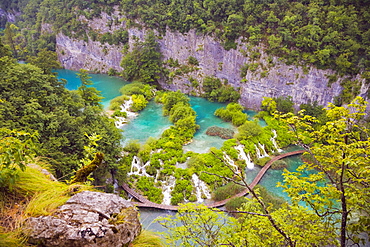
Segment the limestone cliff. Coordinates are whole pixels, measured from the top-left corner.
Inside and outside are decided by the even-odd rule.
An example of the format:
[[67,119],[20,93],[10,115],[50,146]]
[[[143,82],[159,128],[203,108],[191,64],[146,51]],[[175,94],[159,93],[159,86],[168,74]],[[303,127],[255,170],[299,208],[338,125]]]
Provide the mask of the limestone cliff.
[[[219,41],[211,36],[197,34],[194,30],[184,34],[168,30],[158,41],[165,61],[171,58],[178,61],[180,65],[186,65],[189,57],[195,57],[200,64],[194,69],[184,74],[170,76],[170,80],[160,82],[163,88],[171,90],[180,90],[185,93],[196,95],[201,94],[201,87],[193,83],[188,79],[197,80],[201,86],[202,79],[206,76],[213,76],[227,80],[230,85],[239,90],[241,96],[240,103],[249,108],[258,109],[263,97],[292,96],[293,101],[298,104],[316,101],[320,104],[325,105],[329,102],[333,102],[335,96],[339,95],[342,89],[339,82],[344,78],[340,78],[329,86],[327,75],[333,75],[333,71],[317,69],[313,67],[305,68],[292,65],[286,65],[277,58],[268,56],[261,47],[249,47],[242,39],[238,40],[238,49],[225,50]],[[61,34],[57,34],[57,52],[63,66],[68,69],[76,70],[83,68],[97,72],[107,72],[111,68],[121,71],[119,64],[122,57],[121,51],[123,47],[106,44],[90,40],[88,42],[72,39]],[[103,13],[100,18],[89,22],[89,26],[98,32],[102,33],[125,27],[125,21],[108,27],[106,23],[113,19],[123,19],[116,11],[116,16],[109,16]],[[142,40],[145,35],[145,29],[128,28],[131,46],[136,37]],[[368,86],[362,82],[361,96],[365,96]],[[241,76],[241,68],[246,65],[251,67]]]
[[20,15],[20,13],[15,11],[6,11],[0,8],[0,19],[4,19],[8,22],[15,22],[16,16]]

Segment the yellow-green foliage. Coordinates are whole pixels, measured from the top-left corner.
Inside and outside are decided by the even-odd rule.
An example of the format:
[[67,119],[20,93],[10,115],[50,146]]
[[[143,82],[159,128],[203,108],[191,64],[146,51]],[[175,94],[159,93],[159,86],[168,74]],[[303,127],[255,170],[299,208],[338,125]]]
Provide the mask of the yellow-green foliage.
[[99,167],[102,163],[104,159],[104,154],[102,153],[96,153],[94,158],[93,161],[92,160],[90,164],[81,168],[77,171],[75,176],[71,182],[71,184],[76,183],[81,183],[86,182],[89,175]]
[[4,232],[2,228],[0,226],[0,247],[18,247],[25,246],[23,243],[25,239],[18,234],[18,232],[10,232],[8,233]]
[[140,235],[133,241],[131,246],[134,247],[163,247],[165,246],[162,241],[160,237],[152,232],[144,230],[145,231],[142,231]]
[[121,95],[111,100],[110,105],[110,110],[119,110],[121,105],[126,101],[129,100],[129,96],[125,95]]
[[52,213],[58,207],[65,203],[74,193],[79,192],[85,190],[90,190],[91,187],[84,185],[69,185],[56,181],[52,181],[44,174],[35,168],[27,167],[28,168],[24,171],[19,172],[19,180],[16,182],[14,190],[19,194],[25,197],[31,196],[31,198],[25,210],[24,215],[27,217],[33,217],[43,215],[48,215]]

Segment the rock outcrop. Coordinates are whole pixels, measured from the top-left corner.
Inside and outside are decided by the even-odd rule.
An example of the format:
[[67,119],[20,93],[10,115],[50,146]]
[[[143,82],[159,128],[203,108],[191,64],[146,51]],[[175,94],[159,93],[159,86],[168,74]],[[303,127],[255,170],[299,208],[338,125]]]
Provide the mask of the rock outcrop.
[[[312,67],[303,67],[285,64],[276,57],[272,57],[265,53],[263,47],[251,47],[241,39],[239,39],[237,49],[225,50],[217,38],[207,35],[197,34],[195,30],[183,34],[175,31],[167,30],[158,41],[165,61],[171,58],[178,61],[180,65],[188,65],[189,56],[196,58],[199,63],[196,68],[183,74],[171,76],[170,81],[160,81],[162,87],[169,90],[180,90],[185,93],[199,96],[202,92],[201,84],[205,76],[213,76],[225,80],[241,93],[240,103],[247,108],[258,109],[263,97],[291,96],[293,101],[298,105],[304,103],[317,101],[321,106],[334,101],[334,97],[339,95],[342,89],[340,85],[343,78],[339,78],[329,86],[328,75],[334,75],[334,71],[322,70]],[[120,63],[122,56],[121,51],[124,46],[117,46],[90,40],[88,42],[72,39],[59,33],[56,40],[58,56],[63,66],[68,69],[76,70],[83,68],[98,72],[107,72],[110,67],[121,72]],[[99,33],[111,32],[119,28],[125,29],[125,21],[107,27],[106,23],[113,19],[123,19],[117,10],[112,16],[102,13],[101,17],[88,22],[89,26]],[[146,31],[145,29],[131,28],[128,31],[130,39],[130,48],[136,39],[144,39]],[[362,82],[361,96],[365,96],[369,86]],[[248,65],[250,69],[241,74],[242,67]],[[195,79],[198,83],[191,83]],[[169,69],[174,72],[174,67]],[[365,81],[359,77],[360,81]]]
[[84,191],[73,196],[51,216],[42,216],[29,218],[26,223],[26,232],[30,237],[28,242],[45,246],[72,247],[100,247],[127,246],[141,232],[141,225],[138,219],[138,213],[135,208],[131,203],[116,195],[98,192]]
[[21,14],[19,12],[11,11],[6,11],[0,8],[0,18],[5,18],[7,22],[15,22],[16,16],[17,16]]

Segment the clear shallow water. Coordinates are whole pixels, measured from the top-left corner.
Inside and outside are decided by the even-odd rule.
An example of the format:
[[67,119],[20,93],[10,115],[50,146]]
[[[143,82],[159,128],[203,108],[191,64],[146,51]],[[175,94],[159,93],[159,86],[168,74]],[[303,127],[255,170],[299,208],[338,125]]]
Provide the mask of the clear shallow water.
[[[236,130],[231,123],[225,122],[221,119],[215,116],[214,113],[216,109],[227,106],[225,103],[221,103],[211,102],[203,98],[195,97],[190,97],[190,103],[192,107],[196,112],[197,116],[196,121],[200,127],[195,134],[192,143],[184,146],[184,151],[191,151],[199,153],[203,153],[208,152],[211,147],[221,148],[225,140],[219,137],[206,135],[206,130],[210,127],[215,125],[220,127],[229,128]],[[150,137],[159,138],[163,131],[171,126],[171,123],[168,119],[168,117],[164,117],[162,113],[162,106],[151,101],[145,109],[134,119],[130,121],[130,123],[122,127],[124,131],[125,140],[123,142],[124,146],[129,140],[137,140],[143,144]]]
[[[277,182],[283,182],[284,177],[283,176],[283,170],[276,170],[270,169],[266,171],[266,172],[259,183],[261,185],[268,189],[268,191],[289,201],[289,198],[287,193],[283,191],[283,188],[277,186]],[[300,157],[300,155],[293,156],[287,157],[283,159],[288,165],[287,170],[292,172],[296,170],[299,166],[303,164],[303,162]],[[252,171],[246,168],[245,173],[246,171],[246,181],[250,184],[261,169],[261,168],[256,165]],[[283,151],[289,152],[299,150],[301,148],[294,146],[287,148]],[[308,175],[307,173],[303,175]]]
[[192,107],[196,112],[197,116],[196,121],[200,128],[194,135],[193,142],[185,146],[184,147],[184,151],[191,151],[199,153],[204,153],[208,152],[211,147],[221,148],[225,140],[217,136],[209,136],[205,133],[207,129],[212,126],[217,126],[225,128],[233,129],[235,131],[236,129],[231,123],[223,121],[221,118],[214,116],[214,112],[219,108],[226,107],[226,103],[211,102],[206,99],[197,97],[190,96],[190,103]]
[[125,138],[122,142],[123,145],[127,144],[129,140],[138,140],[140,144],[144,144],[149,137],[159,138],[165,129],[172,125],[168,118],[163,116],[162,111],[162,105],[156,104],[153,100],[148,103],[146,108],[140,112],[140,113],[137,117],[133,119],[127,124],[122,127],[123,135]]
[[[109,106],[109,102],[114,98],[120,95],[119,89],[123,86],[129,83],[118,77],[110,76],[102,74],[88,74],[93,78],[89,79],[92,80],[93,84],[92,86],[99,90],[104,98],[102,101],[102,105],[106,108]],[[76,76],[78,72],[70,70],[62,69],[58,69],[53,71],[58,73],[58,78],[67,80],[66,88],[70,90],[77,90],[81,83],[80,79]]]
[[[257,113],[256,111],[250,110],[244,110],[243,112],[247,114],[248,116],[248,120],[253,120],[253,118]],[[260,126],[265,127],[267,126],[267,124],[263,119],[259,119],[258,121]]]

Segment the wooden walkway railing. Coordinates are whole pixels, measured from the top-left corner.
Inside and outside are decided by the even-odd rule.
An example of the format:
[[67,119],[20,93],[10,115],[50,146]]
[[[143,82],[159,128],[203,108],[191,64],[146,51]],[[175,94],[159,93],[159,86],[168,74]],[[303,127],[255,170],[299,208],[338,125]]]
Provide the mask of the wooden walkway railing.
[[[158,209],[176,211],[178,210],[178,206],[167,205],[154,203],[150,201],[140,194],[135,191],[126,184],[125,183],[121,186],[126,192],[139,201],[140,202],[133,202],[137,207],[148,208],[154,208]],[[297,150],[299,151],[294,151],[282,154],[274,157],[262,168],[249,186],[252,190],[259,182],[263,176],[273,163],[278,160],[286,157],[304,153],[306,150]],[[205,205],[210,208],[215,208],[224,206],[228,201],[236,197],[246,196],[249,192],[248,188],[241,192],[227,199],[209,204]]]

